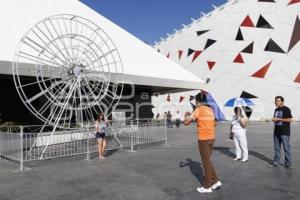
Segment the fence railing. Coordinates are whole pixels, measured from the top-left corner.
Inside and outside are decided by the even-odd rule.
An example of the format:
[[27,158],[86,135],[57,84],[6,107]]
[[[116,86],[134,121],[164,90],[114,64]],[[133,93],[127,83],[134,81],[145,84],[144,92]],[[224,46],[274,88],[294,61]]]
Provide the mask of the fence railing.
[[[61,130],[51,131],[51,126],[11,126],[7,127],[0,127],[0,157],[15,161],[20,163],[20,170],[23,170],[23,166],[24,162],[51,159],[60,157],[81,155],[86,154],[88,160],[91,153],[97,152],[97,142],[95,136],[95,130],[93,126],[84,127]],[[134,152],[135,146],[157,142],[162,142],[167,143],[166,125],[165,121],[139,120],[130,121],[114,122],[109,123],[108,133],[106,137],[107,141],[107,150],[122,149],[127,148]]]

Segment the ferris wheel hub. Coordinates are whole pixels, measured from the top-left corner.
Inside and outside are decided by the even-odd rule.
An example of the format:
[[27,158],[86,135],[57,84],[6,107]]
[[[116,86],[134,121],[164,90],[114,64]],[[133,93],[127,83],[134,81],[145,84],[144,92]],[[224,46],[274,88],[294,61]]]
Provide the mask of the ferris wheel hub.
[[85,72],[84,71],[83,67],[79,65],[75,65],[72,69],[71,71],[73,76],[77,77],[81,75],[83,73],[81,72]]

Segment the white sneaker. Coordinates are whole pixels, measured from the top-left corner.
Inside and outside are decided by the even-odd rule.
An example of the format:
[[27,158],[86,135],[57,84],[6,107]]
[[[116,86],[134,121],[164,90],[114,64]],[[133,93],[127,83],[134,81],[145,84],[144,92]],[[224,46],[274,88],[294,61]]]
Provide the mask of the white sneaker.
[[197,191],[200,193],[211,193],[212,192],[212,188],[210,188],[212,187],[208,188],[200,187],[202,188],[197,188]]
[[232,160],[237,161],[241,160],[242,159],[237,157]]
[[242,159],[241,162],[247,162],[249,160],[247,159]]
[[219,181],[218,181],[210,187],[214,190],[215,190],[219,188],[221,185],[222,187],[222,183]]

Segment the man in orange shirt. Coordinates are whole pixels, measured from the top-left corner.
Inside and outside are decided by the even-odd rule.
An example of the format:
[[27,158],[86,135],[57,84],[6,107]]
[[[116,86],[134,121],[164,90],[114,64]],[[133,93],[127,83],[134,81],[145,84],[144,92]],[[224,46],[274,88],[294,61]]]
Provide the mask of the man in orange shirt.
[[190,116],[190,112],[186,112],[185,115],[184,125],[189,125],[192,121],[196,121],[197,123],[198,141],[199,149],[201,157],[204,170],[204,180],[201,188],[197,188],[197,191],[201,193],[210,193],[213,189],[217,189],[223,184],[219,180],[216,173],[212,163],[210,159],[212,152],[215,139],[215,125],[216,127],[215,116],[213,110],[207,105],[207,101],[205,93],[198,93],[195,98],[196,100],[196,108]]

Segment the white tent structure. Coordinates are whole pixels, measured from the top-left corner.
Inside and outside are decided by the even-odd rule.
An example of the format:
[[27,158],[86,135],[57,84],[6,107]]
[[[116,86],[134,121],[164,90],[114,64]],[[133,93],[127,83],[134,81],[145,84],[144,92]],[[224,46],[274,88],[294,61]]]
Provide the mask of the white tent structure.
[[[87,20],[93,23],[100,28],[109,38],[113,43],[118,52],[122,65],[122,81],[136,85],[146,86],[151,89],[151,93],[158,92],[163,93],[175,91],[182,91],[195,89],[204,82],[199,78],[175,63],[167,59],[162,55],[158,53],[150,47],[126,31],[102,16],[101,15],[77,0],[25,0],[16,0],[12,1],[8,0],[1,0],[0,13],[0,25],[1,29],[0,36],[1,43],[0,48],[0,75],[12,76],[12,64],[20,41],[31,40],[24,36],[30,29],[46,18],[57,15],[64,15],[64,17],[70,16],[68,20],[70,21],[77,16]],[[112,74],[114,81],[120,81],[119,70]],[[18,75],[34,76],[34,74],[26,73]],[[34,45],[38,46],[35,41],[29,41]],[[64,28],[62,27],[59,31],[63,32]],[[112,52],[103,52],[104,55]]]
[[[18,45],[23,35],[38,22],[47,17],[59,14],[71,14],[83,17],[90,20],[99,25],[110,37],[115,44],[120,54],[124,67],[124,74],[127,76],[126,81],[132,81],[136,84],[152,85],[159,86],[169,86],[188,89],[195,87],[194,84],[201,83],[199,79],[192,74],[184,70],[172,62],[166,60],[163,56],[159,55],[152,49],[132,35],[99,14],[79,1],[75,0],[45,0],[41,1],[37,0],[30,0],[26,1],[18,0],[11,1],[7,0],[2,0],[0,10],[1,15],[0,20],[0,26],[2,30],[0,34],[1,43],[0,52],[0,61],[12,61]],[[1,64],[1,73],[11,73],[6,65]]]
[[[256,105],[251,107],[253,108],[252,120],[266,120],[272,118],[274,109],[274,97],[280,95],[284,97],[287,105],[292,109],[294,119],[298,120],[300,116],[300,107],[298,101],[300,97],[300,62],[299,58],[300,50],[299,42],[300,38],[300,0],[230,0],[226,3],[216,8],[211,12],[204,15],[170,36],[156,44],[155,48],[160,51],[163,55],[168,55],[170,59],[182,66],[204,80],[208,83],[198,88],[209,92],[215,99],[224,113],[227,119],[230,119],[233,113],[232,109],[226,108],[223,105],[231,98],[243,96],[251,99]],[[172,94],[170,104],[176,104],[180,107],[178,100],[180,96],[185,97],[183,104],[189,102],[189,95],[196,92]],[[156,101],[165,101],[166,97]]]

